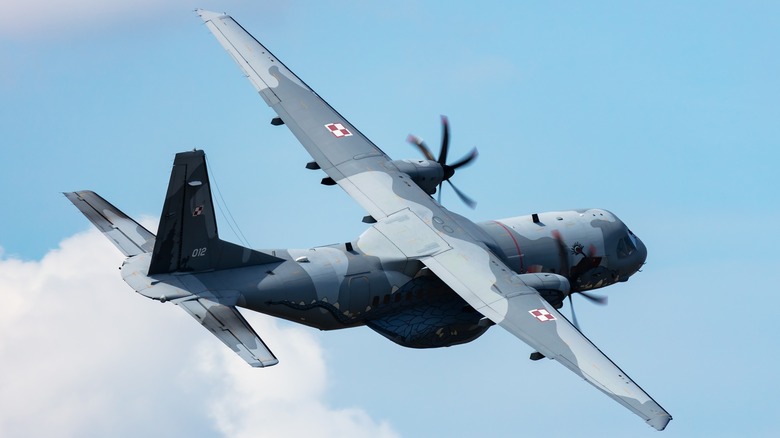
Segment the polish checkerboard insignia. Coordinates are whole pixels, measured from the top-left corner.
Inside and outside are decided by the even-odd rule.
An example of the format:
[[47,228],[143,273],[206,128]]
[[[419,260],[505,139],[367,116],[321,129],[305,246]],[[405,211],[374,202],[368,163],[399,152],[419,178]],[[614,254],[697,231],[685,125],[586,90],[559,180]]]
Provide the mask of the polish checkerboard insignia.
[[329,124],[323,125],[335,136],[339,138],[344,137],[352,136],[353,134],[346,128],[342,124],[338,123],[331,123]]
[[193,211],[192,216],[195,217],[200,216],[203,212],[203,205],[198,205]]
[[547,321],[555,320],[556,318],[545,309],[536,309],[528,311],[530,314],[540,321],[544,322]]

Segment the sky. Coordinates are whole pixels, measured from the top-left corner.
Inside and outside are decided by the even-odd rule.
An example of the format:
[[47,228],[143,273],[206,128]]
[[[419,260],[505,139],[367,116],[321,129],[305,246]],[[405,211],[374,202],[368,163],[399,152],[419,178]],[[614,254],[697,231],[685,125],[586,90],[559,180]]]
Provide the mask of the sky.
[[[0,189],[4,202],[0,238],[0,436],[383,436],[649,436],[657,431],[553,361],[529,362],[530,347],[496,327],[471,344],[435,350],[405,350],[364,327],[327,333],[246,311],[242,312],[281,361],[269,369],[252,369],[178,309],[137,296],[118,276],[122,256],[60,193],[92,189],[154,231],[175,153],[196,148],[207,151],[212,179],[247,240],[255,248],[302,248],[352,240],[364,230],[363,212],[341,189],[319,185],[323,174],[303,168],[309,157],[287,129],[269,125],[274,116],[192,9],[227,11],[344,116],[394,159],[419,157],[404,139],[412,132],[436,146],[440,137],[439,115],[450,117],[453,160],[478,146],[479,160],[454,177],[458,187],[480,203],[471,211],[445,188],[444,206],[478,221],[570,208],[600,207],[616,213],[648,245],[648,263],[629,282],[604,289],[608,307],[575,299],[578,319],[586,335],[674,416],[663,436],[777,436],[780,383],[775,377],[779,353],[778,291],[772,276],[780,267],[775,235],[780,224],[776,172],[780,151],[780,57],[780,6],[775,2],[519,2],[189,1],[10,1],[0,17]],[[221,216],[222,238],[240,241]]]

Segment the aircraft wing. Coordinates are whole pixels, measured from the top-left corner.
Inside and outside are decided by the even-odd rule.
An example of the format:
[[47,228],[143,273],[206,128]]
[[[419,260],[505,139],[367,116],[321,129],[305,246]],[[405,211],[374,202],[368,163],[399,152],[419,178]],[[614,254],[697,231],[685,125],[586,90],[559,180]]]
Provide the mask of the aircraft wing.
[[391,161],[386,155],[292,72],[268,50],[228,15],[197,9],[198,15],[202,18],[208,28],[224,48],[231,55],[263,99],[276,113],[314,159],[323,171],[346,191],[377,220],[384,216],[378,206],[345,177],[377,167],[384,170],[383,164]]
[[175,302],[176,304],[188,313],[248,363],[254,367],[264,367],[274,365],[278,363],[277,359],[252,328],[236,307],[226,305],[204,298],[193,296]]
[[452,252],[433,257],[423,261],[434,273],[480,312],[545,356],[557,361],[622,405],[642,418],[651,426],[662,431],[673,417],[668,413],[613,362],[533,289],[524,285],[518,277],[486,274],[459,274],[466,269],[473,269],[471,261],[487,266],[500,266],[500,261],[491,254],[485,255],[476,250],[473,257],[463,257],[462,253]]
[[640,388],[532,288],[525,285],[522,280],[480,241],[481,230],[470,221],[443,208],[391,163],[390,159],[287,68],[228,15],[198,10],[199,14],[208,27],[243,70],[263,98],[275,111],[325,172],[378,221],[361,238],[361,249],[370,255],[402,255],[422,262],[475,309],[549,358],[556,360],[661,431],[672,417]]

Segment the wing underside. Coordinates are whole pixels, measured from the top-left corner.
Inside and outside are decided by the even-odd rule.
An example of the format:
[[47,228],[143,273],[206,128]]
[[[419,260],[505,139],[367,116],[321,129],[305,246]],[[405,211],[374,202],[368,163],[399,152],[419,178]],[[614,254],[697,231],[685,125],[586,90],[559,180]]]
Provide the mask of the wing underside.
[[459,272],[461,261],[452,259],[453,253],[447,253],[424,260],[425,265],[476,309],[539,352],[549,358],[557,361],[622,405],[642,418],[650,425],[658,430],[663,430],[671,419],[670,415],[562,315],[533,289],[523,285],[517,277],[504,279],[488,280],[479,287],[480,279],[473,276],[464,276]]
[[403,253],[407,258],[421,261],[474,308],[546,356],[556,360],[641,417],[656,429],[662,430],[671,419],[670,415],[538,294],[536,290],[524,284],[521,279],[481,242],[481,230],[470,221],[443,208],[392,164],[389,158],[288,69],[229,16],[206,11],[197,11],[210,30],[243,70],[268,105],[272,107],[321,168],[377,221],[367,233],[372,255],[379,257]]

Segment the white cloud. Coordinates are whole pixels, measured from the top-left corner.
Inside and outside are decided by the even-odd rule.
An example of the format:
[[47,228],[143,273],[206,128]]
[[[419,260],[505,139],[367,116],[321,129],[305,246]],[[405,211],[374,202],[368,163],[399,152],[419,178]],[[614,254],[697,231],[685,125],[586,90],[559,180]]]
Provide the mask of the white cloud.
[[50,38],[62,32],[83,31],[91,27],[110,28],[116,21],[138,21],[164,11],[194,9],[195,2],[188,0],[171,0],[164,2],[149,0],[136,0],[132,1],[122,0],[109,1],[97,0],[13,0],[3,5],[3,14],[0,14],[0,35],[19,37],[29,37]]
[[188,435],[257,436],[396,436],[387,423],[375,420],[359,408],[336,409],[323,402],[328,388],[328,375],[322,351],[310,328],[281,326],[269,317],[244,313],[282,361],[279,365],[266,369],[252,369],[175,306],[143,299],[122,282],[117,269],[123,258],[97,231],[74,235],[39,261],[0,259],[0,376],[0,436],[181,436]]

